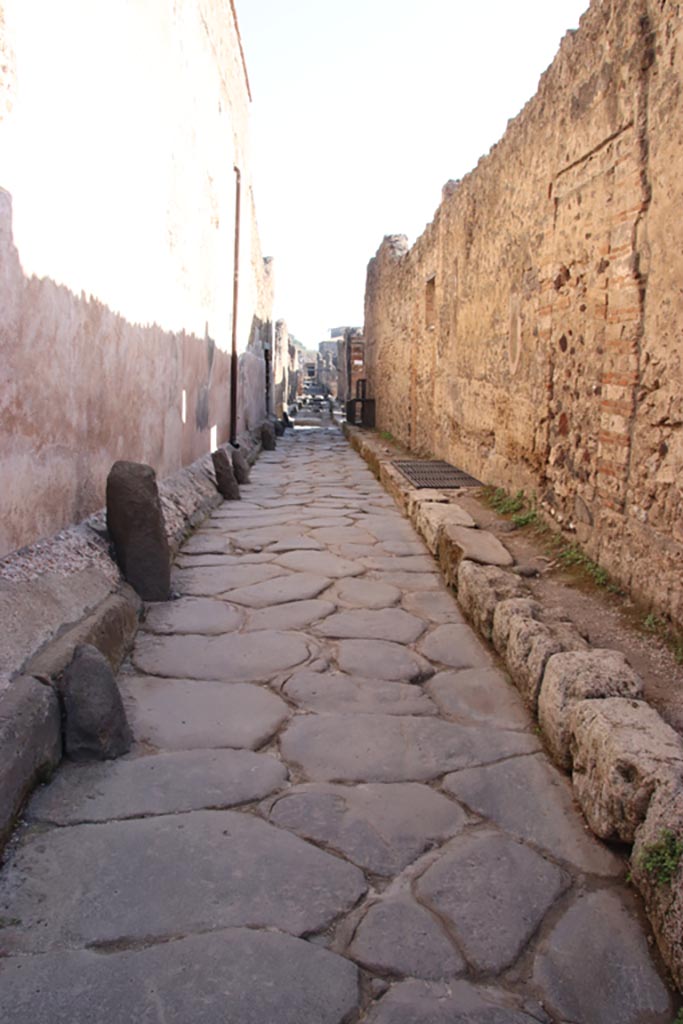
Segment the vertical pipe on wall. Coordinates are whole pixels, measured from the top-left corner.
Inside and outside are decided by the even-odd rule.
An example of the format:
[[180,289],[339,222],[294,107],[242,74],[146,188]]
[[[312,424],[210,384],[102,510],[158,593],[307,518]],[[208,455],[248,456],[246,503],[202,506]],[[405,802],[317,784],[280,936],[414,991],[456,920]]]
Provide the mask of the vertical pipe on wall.
[[237,330],[239,283],[240,231],[241,185],[241,173],[238,167],[234,165],[235,179],[235,213],[234,246],[233,304],[232,313],[231,375],[230,380],[230,443],[235,445],[237,433],[238,364],[237,341]]

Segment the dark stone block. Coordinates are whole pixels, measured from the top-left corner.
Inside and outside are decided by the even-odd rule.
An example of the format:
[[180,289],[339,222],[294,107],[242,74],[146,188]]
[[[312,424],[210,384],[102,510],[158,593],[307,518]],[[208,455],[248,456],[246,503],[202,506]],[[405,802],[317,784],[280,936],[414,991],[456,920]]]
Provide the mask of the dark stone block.
[[261,431],[261,442],[264,451],[273,451],[276,447],[276,439],[275,430],[272,423],[267,421],[262,424]]
[[170,598],[170,555],[155,473],[151,466],[133,462],[117,461],[108,475],[106,491],[107,523],[118,563],[125,578],[145,601],[164,601]]
[[73,660],[65,671],[60,684],[60,692],[64,717],[64,746],[66,755],[75,761],[112,759],[126,753],[132,745],[132,736],[116,681],[110,664],[101,652],[91,645],[81,645],[76,650]]
[[282,418],[283,423],[285,428],[292,428],[293,426],[291,419],[288,415],[287,411],[283,411]]
[[227,500],[240,500],[240,495],[239,485],[231,461],[224,449],[219,449],[211,454],[211,456],[215,472],[217,487],[222,496]]
[[285,425],[283,421],[277,419],[273,421],[273,426],[276,436],[279,437],[283,436],[285,431]]
[[233,447],[231,450],[232,458],[232,464],[236,480],[238,484],[245,484],[249,483],[250,473],[250,466],[245,453],[242,449]]

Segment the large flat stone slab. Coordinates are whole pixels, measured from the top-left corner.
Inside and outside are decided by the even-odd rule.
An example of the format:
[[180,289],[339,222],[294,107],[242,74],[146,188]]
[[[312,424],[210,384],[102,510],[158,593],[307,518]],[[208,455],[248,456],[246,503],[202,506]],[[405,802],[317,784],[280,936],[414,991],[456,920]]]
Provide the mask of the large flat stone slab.
[[283,568],[303,573],[310,573],[333,578],[356,576],[364,572],[364,568],[351,561],[327,552],[302,551],[300,552],[293,552],[279,556],[276,562]]
[[216,637],[139,635],[132,656],[133,663],[142,673],[169,677],[237,682],[267,680],[274,674],[302,663],[309,657],[309,648],[304,638],[293,633],[263,630],[257,634],[232,634]]
[[181,750],[222,747],[256,749],[268,741],[290,715],[287,705],[277,696],[265,688],[244,683],[231,684],[148,677],[123,676],[119,681],[129,721],[136,740],[162,750]]
[[203,935],[195,935],[137,950],[107,953],[85,950],[0,960],[0,1018],[14,1024],[130,1024],[143,1021],[167,1024],[223,1024],[230,1020],[240,1024],[343,1024],[358,1000],[357,970],[351,962],[316,945],[287,935],[247,929],[231,929]]
[[255,528],[230,534],[230,539],[233,549],[243,551],[260,551],[264,548],[279,542],[300,536],[302,531],[299,525],[284,525]]
[[446,592],[442,577],[439,572],[426,572],[380,571],[372,570],[370,578],[374,578],[382,582],[398,588],[403,591],[418,591],[435,590]]
[[322,636],[337,638],[378,639],[407,644],[414,642],[425,630],[424,621],[399,608],[387,608],[379,610],[368,609],[344,611],[331,615],[322,623],[316,627],[315,632]]
[[466,559],[479,563],[504,567],[514,565],[514,559],[505,546],[491,533],[485,530],[473,529],[455,524],[444,524],[443,533],[452,547],[457,553],[458,561]]
[[325,546],[334,546],[346,544],[374,545],[377,541],[372,534],[357,527],[350,525],[350,521],[346,520],[349,525],[332,528],[332,527],[312,529],[310,536]]
[[464,623],[464,618],[453,595],[444,590],[436,591],[429,590],[404,593],[402,600],[402,605],[406,610],[427,620],[438,624],[455,623]]
[[209,598],[197,598],[187,597],[171,602],[153,604],[148,607],[142,627],[143,631],[161,634],[170,634],[174,633],[187,634],[217,635],[238,630],[244,621],[244,613],[239,609],[235,608],[220,600]]
[[487,723],[496,728],[529,729],[532,723],[530,715],[514,687],[497,668],[475,668],[440,672],[425,684],[428,692],[443,714],[466,724],[482,724]]
[[362,873],[354,867],[252,816],[230,811],[196,811],[186,814],[77,826],[49,831],[34,828],[25,833],[0,877],[0,904],[10,925],[3,929],[3,948],[6,953],[50,951],[58,947],[158,939],[194,931],[207,931],[234,926],[274,928],[296,935],[321,929],[341,913],[351,908],[367,888]]
[[378,782],[426,781],[458,769],[488,763],[518,754],[539,750],[538,740],[528,734],[459,726],[431,718],[357,714],[297,717],[291,722],[281,737],[281,753],[288,763],[300,766],[309,779],[317,781],[355,781]]
[[218,533],[214,529],[206,531],[200,530],[191,536],[183,545],[181,550],[184,555],[190,555],[217,554],[226,555],[230,550],[230,544],[228,538]]
[[263,798],[282,786],[287,776],[286,768],[272,756],[240,749],[182,751],[114,761],[109,763],[71,764],[65,762],[49,785],[40,788],[34,795],[25,815],[29,821],[43,821],[61,825],[182,812],[207,808],[224,808]]
[[288,539],[281,540],[273,544],[268,547],[268,553],[284,553],[299,550],[323,550],[324,545],[309,535],[302,535],[295,535]]
[[444,624],[436,627],[421,641],[418,648],[421,654],[431,660],[455,668],[462,669],[492,666],[492,655],[481,643],[467,624]]
[[370,970],[422,979],[439,980],[464,974],[465,962],[448,938],[444,929],[431,913],[408,897],[399,897],[374,903],[359,925],[346,954]]
[[489,819],[519,838],[529,840],[536,846],[546,850],[555,859],[567,862],[580,871],[602,875],[620,875],[623,870],[623,862],[588,832],[573,800],[571,787],[567,779],[551,765],[543,754],[518,758],[499,764],[455,773],[444,780],[444,788],[478,814]]
[[340,640],[338,647],[338,663],[341,670],[350,674],[390,681],[416,682],[432,674],[433,669],[429,662],[405,647],[398,644],[382,640],[352,640]]
[[302,629],[325,618],[335,611],[336,605],[328,600],[317,600],[295,601],[256,610],[250,613],[246,624],[245,631],[249,631],[269,629],[282,630],[293,630]]
[[461,950],[477,970],[497,974],[516,960],[550,908],[570,884],[570,876],[531,849],[508,837],[485,830],[460,836],[450,842],[437,862],[426,871],[417,883],[417,896],[449,922]]
[[316,672],[304,669],[291,677],[282,689],[283,694],[302,708],[319,713],[357,713],[403,715],[436,714],[436,707],[425,693],[418,687],[411,684],[375,680],[331,671],[325,672]]
[[385,541],[416,542],[416,535],[414,529],[397,513],[390,510],[381,515],[369,514],[361,514],[356,518],[356,522],[359,527],[373,535],[377,540]]
[[180,569],[175,572],[173,578],[173,586],[180,594],[188,596],[215,596],[235,588],[249,585],[285,575],[280,566],[258,563],[257,564],[199,567],[195,569]]
[[401,591],[397,588],[362,577],[341,579],[335,586],[333,592],[335,600],[343,604],[358,608],[383,609],[391,607],[397,604],[401,597]]
[[390,555],[386,556],[376,555],[364,560],[367,567],[374,570],[390,572],[396,571],[410,573],[417,572],[421,573],[434,571],[435,565],[433,558],[428,555],[421,554],[408,556]]
[[488,987],[478,987],[462,980],[441,983],[407,980],[395,985],[369,1012],[366,1019],[367,1024],[537,1024],[548,1021],[540,1008],[532,1017],[520,1007],[521,1000],[505,992]]
[[466,816],[458,805],[430,788],[419,783],[390,784],[375,784],[355,786],[304,784],[290,790],[270,804],[269,818],[273,823],[296,832],[303,837],[328,845],[361,867],[379,875],[392,876],[408,865],[434,842],[457,834],[465,824]]
[[295,601],[309,600],[315,598],[331,584],[332,579],[321,576],[303,572],[296,573],[263,583],[236,589],[230,592],[225,596],[232,602],[252,608],[264,608]]
[[665,1024],[672,1019],[673,1012],[671,997],[655,968],[634,901],[625,892],[599,891],[583,895],[573,904],[542,943],[535,962],[534,981],[540,988],[546,1005],[563,1020],[589,1021],[593,1024],[639,1024],[643,1021],[660,1020]]

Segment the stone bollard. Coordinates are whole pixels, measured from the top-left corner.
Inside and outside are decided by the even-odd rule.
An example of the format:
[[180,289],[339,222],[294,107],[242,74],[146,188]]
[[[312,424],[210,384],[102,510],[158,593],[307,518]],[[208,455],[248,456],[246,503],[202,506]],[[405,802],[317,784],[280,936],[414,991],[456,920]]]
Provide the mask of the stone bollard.
[[129,751],[132,744],[132,737],[118,687],[111,667],[105,656],[96,648],[90,645],[81,645],[75,649],[74,658],[65,671],[59,686],[64,718],[64,749],[67,756],[76,761],[113,759]]
[[261,427],[261,442],[264,451],[272,451],[276,449],[276,437],[274,428],[272,422],[266,420]]
[[250,466],[245,453],[242,448],[231,446],[230,448],[234,473],[238,484],[248,484],[250,477]]
[[292,422],[285,409],[282,414],[282,422],[285,428],[293,428]]
[[283,436],[285,432],[285,426],[284,422],[278,419],[272,421],[273,428],[277,437]]
[[113,466],[107,479],[106,492],[107,524],[119,566],[125,578],[143,599],[149,601],[164,601],[170,598],[170,555],[155,473],[151,466],[134,462],[118,461]]
[[240,494],[239,485],[230,459],[224,449],[219,449],[212,453],[211,456],[216,477],[216,481],[217,487],[221,495],[227,500],[240,500]]

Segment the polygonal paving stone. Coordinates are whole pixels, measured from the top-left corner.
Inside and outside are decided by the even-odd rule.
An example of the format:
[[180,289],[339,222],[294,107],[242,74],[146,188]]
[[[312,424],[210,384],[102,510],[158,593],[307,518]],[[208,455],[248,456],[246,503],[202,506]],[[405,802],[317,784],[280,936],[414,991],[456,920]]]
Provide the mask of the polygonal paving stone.
[[226,596],[231,602],[258,609],[296,601],[307,600],[315,598],[331,584],[332,579],[302,572],[283,576],[278,579],[241,588],[229,592]]
[[367,888],[360,870],[252,816],[230,811],[195,811],[185,814],[52,829],[48,834],[37,828],[26,831],[0,876],[0,903],[12,923],[2,931],[5,953],[47,951],[68,943],[73,946],[169,937],[193,931],[205,931],[234,926],[274,928],[296,935],[319,930],[353,906]]
[[229,1020],[245,1024],[295,1024],[343,1024],[358,1001],[357,969],[349,961],[315,945],[287,935],[246,929],[230,929],[203,935],[195,935],[131,951],[102,953],[86,949],[38,956],[0,959],[0,1018],[14,1024],[126,1024],[157,1021],[166,1024],[225,1024]]
[[671,997],[654,966],[634,900],[624,892],[600,891],[580,896],[543,941],[535,962],[534,981],[541,989],[545,1003],[562,1019],[599,1024],[639,1024],[643,1021],[661,1020],[662,1024],[668,1024],[673,1013]]
[[397,588],[365,578],[346,578],[336,584],[333,592],[335,599],[342,603],[356,607],[377,609],[388,608],[398,603],[402,594]]
[[341,528],[325,528],[313,529],[310,536],[325,545],[340,545],[345,544],[374,545],[376,542],[374,537],[369,533],[351,525]]
[[333,715],[296,717],[291,721],[280,740],[282,755],[287,762],[298,765],[310,779],[318,781],[356,781],[379,782],[426,781],[460,768],[489,763],[516,754],[536,751],[540,748],[535,738],[526,734],[460,726],[427,717],[391,716],[375,714]]
[[254,685],[239,683],[231,684],[145,677],[123,676],[119,681],[129,720],[136,739],[159,749],[180,750],[227,747],[256,749],[264,744],[280,727],[290,714],[287,705],[269,690]]
[[336,606],[332,602],[324,600],[309,600],[285,603],[251,612],[244,631],[250,631],[268,629],[281,629],[288,630],[301,629],[328,616],[335,611]]
[[444,590],[437,591],[429,590],[423,591],[404,593],[402,600],[402,605],[406,610],[427,620],[437,623],[464,623],[464,618],[453,595]]
[[265,527],[282,525],[284,517],[281,510],[269,511],[252,512],[247,515],[239,514],[220,517],[221,528],[230,533],[239,532],[243,532]]
[[376,547],[369,544],[351,543],[343,542],[338,548],[340,554],[345,558],[353,560],[359,559],[365,556],[372,556],[376,551]]
[[395,571],[391,572],[374,570],[368,570],[371,574],[371,578],[390,585],[395,586],[404,591],[435,590],[446,592],[442,576],[437,572],[405,572]]
[[521,1000],[505,992],[488,987],[480,987],[461,980],[442,983],[408,980],[393,986],[380,1002],[371,1008],[366,1018],[366,1024],[538,1024],[548,1019],[538,1007],[532,1017],[520,1007]]
[[182,551],[176,558],[175,565],[182,569],[192,569],[202,567],[226,567],[234,565],[261,564],[274,560],[274,554],[263,552],[256,552],[237,554],[222,554],[214,553],[185,555]]
[[449,624],[436,627],[419,644],[420,653],[431,660],[456,668],[490,667],[492,662],[492,657],[486,648],[482,645],[468,625],[464,624]]
[[497,974],[515,961],[549,909],[571,882],[569,876],[534,851],[509,837],[484,830],[459,837],[449,843],[437,862],[429,868],[417,883],[417,895],[449,922],[466,957],[479,970]]
[[374,570],[390,572],[396,571],[409,573],[416,572],[433,572],[435,566],[434,559],[430,556],[421,554],[409,556],[374,556],[364,560],[367,567]]
[[429,662],[399,644],[381,640],[354,640],[341,640],[338,645],[338,663],[341,670],[350,674],[391,681],[415,682],[432,674],[433,670]]
[[409,684],[368,679],[336,672],[318,672],[303,670],[291,677],[282,689],[283,694],[302,708],[319,713],[323,712],[409,715],[436,714],[436,707],[419,687]]
[[209,598],[194,598],[188,597],[172,602],[156,603],[147,607],[144,621],[141,627],[143,631],[161,634],[179,633],[184,634],[222,634],[238,630],[244,621],[244,613],[220,600]]
[[260,527],[249,530],[231,534],[230,540],[234,549],[246,551],[256,551],[280,541],[291,539],[301,535],[301,527],[297,525],[279,525],[281,526]]
[[412,527],[397,513],[387,512],[381,515],[367,514],[359,514],[356,518],[356,525],[369,532],[379,540],[386,541],[416,542],[416,535]]
[[323,550],[323,545],[312,537],[304,535],[294,535],[289,539],[281,540],[269,546],[268,553],[284,553],[299,550]]
[[276,673],[300,664],[309,657],[309,649],[304,638],[292,633],[264,630],[257,634],[230,634],[215,637],[177,636],[161,636],[142,634],[138,637],[132,656],[133,665],[145,674],[192,679],[217,680],[228,682],[241,682],[266,680]]
[[500,764],[455,773],[444,778],[444,788],[468,805],[476,813],[491,820],[512,834],[548,851],[555,859],[567,861],[579,870],[600,875],[619,875],[623,869],[622,861],[587,831],[583,820],[575,806],[569,781],[549,763],[543,753],[535,756],[517,758]]
[[381,546],[384,552],[388,554],[403,556],[420,555],[428,555],[428,550],[425,544],[417,538],[412,541],[397,541],[387,540],[383,541]]
[[407,783],[350,786],[305,784],[289,790],[270,804],[269,819],[279,826],[292,830],[306,838],[327,844],[361,867],[379,875],[391,876],[399,872],[435,842],[459,833],[467,817],[457,804],[424,785]]
[[443,928],[428,911],[406,896],[385,900],[373,904],[359,925],[346,954],[370,970],[430,980],[441,980],[465,973],[465,961],[449,941]]
[[241,587],[284,576],[285,572],[279,565],[259,564],[249,564],[245,565],[233,565],[221,567],[211,566],[177,570],[173,577],[173,585],[181,594],[191,596],[213,596],[237,587]]
[[103,763],[75,764],[64,763],[49,784],[36,792],[26,812],[28,820],[68,824],[173,813],[208,808],[223,808],[263,798],[282,786],[288,775],[284,766],[271,756],[240,749],[182,751]]
[[342,611],[330,616],[314,630],[320,635],[333,638],[349,638],[389,640],[400,643],[408,644],[414,642],[425,630],[425,622],[398,608],[388,608],[380,610],[360,610]]
[[319,552],[305,551],[301,552],[294,552],[280,556],[277,560],[278,564],[286,569],[304,573],[311,573],[334,578],[358,575],[364,571],[364,567],[327,552]]
[[341,529],[351,526],[351,521],[348,517],[341,515],[321,515],[312,517],[308,516],[301,520],[303,526],[311,529],[330,530]]
[[428,692],[443,713],[465,723],[481,724],[488,723],[495,727],[514,729],[529,729],[531,725],[530,715],[519,695],[512,685],[497,668],[474,668],[457,671],[445,671],[434,676],[428,683]]
[[182,546],[182,553],[186,555],[195,554],[199,555],[204,554],[226,554],[230,549],[230,544],[227,538],[219,534],[212,530],[211,532],[198,531],[189,538]]

